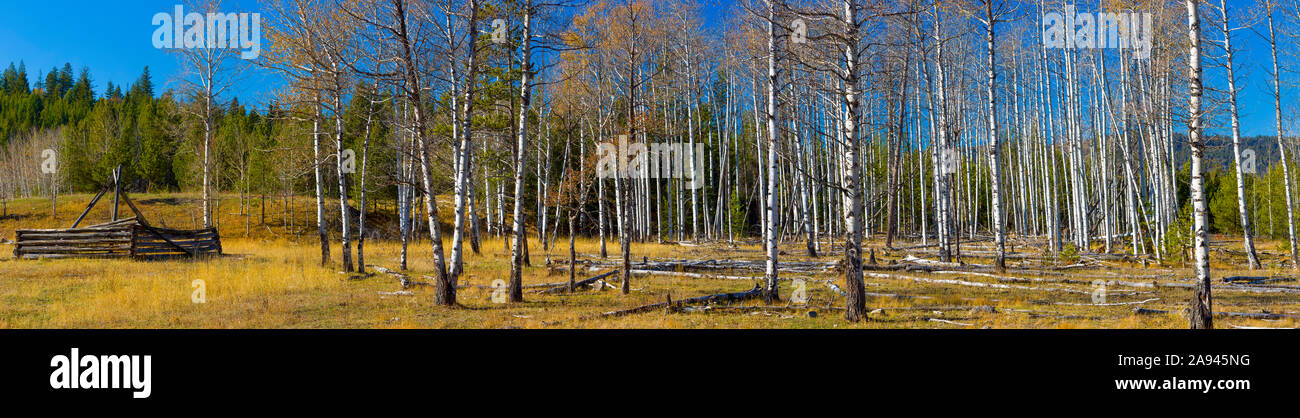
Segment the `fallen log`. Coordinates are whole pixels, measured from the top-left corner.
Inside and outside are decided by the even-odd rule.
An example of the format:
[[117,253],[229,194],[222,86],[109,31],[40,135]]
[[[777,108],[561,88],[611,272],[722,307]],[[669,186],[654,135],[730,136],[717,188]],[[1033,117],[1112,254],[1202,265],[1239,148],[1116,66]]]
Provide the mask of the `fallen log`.
[[997,309],[995,307],[987,305],[943,305],[941,306],[919,306],[897,307],[888,307],[876,308],[872,313],[886,313],[890,311],[929,311],[933,312],[946,311],[976,311],[990,313],[996,313]]
[[832,281],[828,280],[824,282],[831,290],[843,296],[847,296],[847,293],[843,290],[836,284]]
[[[666,271],[631,269],[629,272],[635,275],[650,275],[673,276],[706,279],[737,280],[760,280],[764,277],[754,276],[738,276],[716,275],[697,273]],[[789,278],[778,278],[782,280],[789,280]]]
[[1106,303],[1079,303],[1057,302],[1053,302],[1058,305],[1081,306],[1118,306],[1127,305],[1144,304],[1146,303],[1160,300],[1160,298],[1150,298],[1145,300],[1128,302]]
[[925,283],[942,284],[948,284],[975,287],[980,287],[1004,290],[1009,290],[1014,289],[1036,291],[1056,291],[1074,293],[1089,294],[1092,292],[1083,290],[1063,288],[1043,288],[992,283],[973,282],[961,280],[947,279],[931,279],[878,273],[864,272],[863,274],[869,277],[902,280],[907,280]]
[[411,279],[409,275],[401,273],[376,265],[369,265],[373,270],[382,273],[391,275],[398,278],[403,289],[419,286],[432,286],[431,283],[424,282]]
[[[568,282],[555,282],[553,283],[534,284],[528,285],[522,285],[521,288],[528,289],[528,288],[547,287],[552,287],[560,285],[564,285],[567,286]],[[460,289],[475,288],[480,289],[496,289],[497,287],[482,285],[472,285],[462,284],[455,288]],[[435,278],[428,276],[421,276],[424,278],[430,280],[435,280]]]
[[1298,329],[1293,327],[1269,327],[1247,326],[1240,326],[1233,324],[1229,324],[1230,327],[1237,329]]
[[1084,280],[1068,279],[1057,279],[1031,278],[1011,276],[1003,276],[987,273],[945,270],[931,271],[932,274],[945,275],[967,275],[992,278],[1000,282],[1019,283],[1054,283],[1077,284],[1092,284],[1092,282]]
[[[964,274],[1007,279],[998,281],[1025,282],[1043,282],[1091,285],[1095,282],[1072,279],[1042,279],[1002,276],[974,272],[956,271],[928,271],[934,274]],[[1218,290],[1260,293],[1300,293],[1300,287],[1279,285],[1265,286],[1225,285],[1214,285],[1213,289]],[[1160,282],[1156,281],[1142,282],[1108,279],[1103,279],[1106,286],[1122,286],[1144,288],[1154,288],[1158,287],[1188,289],[1194,289],[1195,284],[1183,282]],[[890,275],[871,274],[863,273],[874,277],[878,275],[888,278]],[[933,280],[931,279],[908,278],[912,280]],[[898,277],[908,277],[906,276],[894,276]],[[962,283],[950,283],[954,284],[964,284]],[[968,284],[972,282],[964,282]]]
[[971,324],[953,321],[935,318],[923,318],[929,321],[961,326],[971,327],[976,325]]
[[759,297],[762,293],[762,287],[757,285],[755,287],[745,292],[726,293],[715,294],[668,302],[662,302],[644,305],[622,310],[612,311],[603,313],[593,317],[614,317],[660,309],[668,308],[672,306],[678,306],[705,303],[742,301]]
[[[1291,319],[1300,318],[1300,315],[1296,315],[1272,313],[1252,313],[1234,312],[1216,311],[1213,316],[1220,317],[1230,317],[1271,320],[1282,319]],[[1175,312],[1159,310],[1140,308],[1135,308],[1134,314],[1143,315],[1172,314]]]
[[945,262],[926,259],[917,257],[909,254],[902,260],[903,262],[921,265],[951,267],[962,267],[962,264],[954,262]]
[[[415,287],[433,286],[433,282],[427,282],[413,279],[407,274],[397,272],[381,266],[373,265],[367,265],[372,269],[377,272],[391,275],[397,278],[404,289]],[[567,282],[558,282],[556,283],[535,284],[529,285],[523,285],[522,288],[549,287],[560,285],[567,285]],[[478,285],[458,284],[455,289],[479,288],[477,289],[495,289],[493,286]],[[420,276],[424,279],[432,281],[436,281],[435,277],[425,276]]]
[[[675,259],[644,259],[640,262],[631,262],[631,267],[642,270],[711,270],[739,270],[766,271],[766,260],[719,260],[711,259],[697,260]],[[837,262],[797,261],[783,261],[778,264],[781,271],[790,272],[798,272],[821,273],[836,267]],[[622,265],[621,261],[611,260],[580,260],[579,262],[592,266],[598,266],[610,268],[620,268]]]
[[1276,282],[1292,282],[1296,280],[1295,278],[1287,277],[1252,276],[1229,276],[1222,279],[1223,282],[1231,284],[1260,284]]
[[[588,286],[600,280],[613,275],[619,271],[617,270],[611,270],[611,271],[589,278],[573,283],[573,288],[575,289]],[[561,285],[537,291],[536,293],[555,293],[564,292],[569,290],[569,284],[567,282],[559,284]]]
[[[628,271],[634,275],[654,275],[684,277],[706,279],[735,280],[760,280],[764,277],[758,276],[735,276],[695,273],[688,272],[670,271],[636,269],[632,269]],[[552,268],[559,271],[567,271],[568,266],[558,266]],[[593,272],[602,270],[601,268],[595,267],[588,267],[587,270]],[[792,280],[789,278],[780,276],[779,280]]]
[[833,307],[829,306],[821,307],[799,306],[725,306],[703,305],[684,305],[676,308],[682,311],[689,312],[695,312],[712,310],[733,311],[807,311],[814,312],[818,310],[843,310],[843,307]]
[[[1087,285],[1095,285],[1096,281],[1083,280],[1064,278],[1031,278],[1011,276],[1002,276],[988,273],[953,271],[935,271],[931,274],[956,275],[968,275],[992,278],[1000,282],[1021,283],[1057,283]],[[1103,283],[1108,286],[1121,285],[1119,286],[1150,288],[1155,286],[1151,283],[1123,281],[1117,280],[1104,280]]]
[[[911,295],[904,295],[898,294],[886,293],[864,292],[865,296],[880,297],[884,297],[900,299],[932,299],[934,298],[929,296]],[[964,299],[969,299],[967,298],[961,298]]]
[[1094,316],[1068,315],[1052,312],[1041,312],[1023,309],[1003,308],[1004,311],[1027,314],[1029,316],[1033,318],[1046,318],[1055,319],[1076,320],[1080,319],[1093,320],[1099,320],[1108,319],[1104,317]]

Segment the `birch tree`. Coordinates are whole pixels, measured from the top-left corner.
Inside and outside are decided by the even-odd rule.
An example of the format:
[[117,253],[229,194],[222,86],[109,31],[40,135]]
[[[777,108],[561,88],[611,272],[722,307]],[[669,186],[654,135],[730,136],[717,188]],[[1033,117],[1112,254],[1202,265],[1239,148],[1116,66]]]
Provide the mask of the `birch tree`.
[[1208,256],[1208,228],[1204,188],[1203,165],[1203,158],[1205,147],[1202,130],[1202,101],[1203,87],[1201,61],[1201,33],[1199,0],[1186,0],[1189,40],[1188,64],[1189,68],[1189,88],[1188,137],[1191,159],[1191,180],[1190,187],[1193,219],[1195,288],[1188,313],[1189,323],[1192,329],[1213,329],[1211,283]]
[[188,31],[183,39],[174,39],[177,44],[184,42],[185,47],[173,49],[179,57],[182,74],[180,79],[191,93],[198,109],[192,112],[203,124],[202,161],[201,165],[202,211],[203,228],[209,228],[214,225],[213,203],[214,195],[212,180],[218,175],[213,172],[212,140],[216,129],[214,115],[219,107],[223,106],[220,100],[236,81],[239,74],[238,48],[218,48],[213,45],[206,45],[205,40],[213,40],[202,33],[204,15],[221,13],[222,0],[187,0],[185,7],[192,11],[185,19],[190,23],[190,17],[197,16],[199,20],[196,27],[200,32]]
[[1289,172],[1289,161],[1284,143],[1283,115],[1282,117],[1280,70],[1278,58],[1278,41],[1277,32],[1274,21],[1277,9],[1279,5],[1277,0],[1263,0],[1263,6],[1268,26],[1267,40],[1269,47],[1272,61],[1271,82],[1275,121],[1276,141],[1279,152],[1279,162],[1282,168],[1290,255],[1293,269],[1300,269],[1300,252],[1297,248],[1297,243],[1292,193],[1291,178]]
[[1218,10],[1220,14],[1220,28],[1223,36],[1221,42],[1224,53],[1228,99],[1231,122],[1231,131],[1233,147],[1233,157],[1236,168],[1235,177],[1239,219],[1243,232],[1243,246],[1247,256],[1250,269],[1260,269],[1260,263],[1255,249],[1252,229],[1245,196],[1246,190],[1241,148],[1241,132],[1238,108],[1237,83],[1235,76],[1234,61],[1234,51],[1232,45],[1232,29],[1226,0],[1220,0]]

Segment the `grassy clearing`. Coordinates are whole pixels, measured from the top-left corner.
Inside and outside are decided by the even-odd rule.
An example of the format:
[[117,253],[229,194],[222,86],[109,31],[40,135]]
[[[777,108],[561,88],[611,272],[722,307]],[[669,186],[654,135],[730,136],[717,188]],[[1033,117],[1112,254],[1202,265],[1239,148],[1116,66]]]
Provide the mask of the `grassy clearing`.
[[[1051,283],[1016,284],[1011,288],[966,286],[877,277],[867,278],[867,292],[902,296],[869,297],[872,321],[853,324],[842,320],[843,298],[824,283],[844,284],[837,273],[786,275],[807,280],[808,305],[797,309],[710,309],[692,312],[650,312],[615,318],[583,319],[591,315],[660,301],[751,289],[753,281],[634,275],[630,296],[612,290],[543,295],[525,291],[526,303],[492,304],[490,289],[462,288],[459,308],[434,307],[431,290],[415,288],[412,296],[381,295],[402,289],[394,277],[379,274],[364,278],[339,272],[337,243],[333,248],[333,266],[319,267],[319,244],[311,234],[315,210],[306,198],[292,201],[295,229],[284,224],[279,199],[267,207],[268,225],[260,225],[259,208],[253,206],[247,232],[234,197],[222,202],[220,222],[227,257],[202,261],[135,262],[123,260],[13,260],[11,245],[0,245],[0,328],[987,328],[1184,328],[1187,321],[1176,313],[1184,307],[1191,291],[1181,289],[1109,287],[1109,304],[1159,299],[1138,305],[1091,306],[1091,285]],[[0,238],[13,239],[13,229],[67,227],[91,196],[60,197],[59,217],[50,218],[48,200],[33,199],[9,202],[10,217],[0,218]],[[633,244],[633,257],[685,259],[761,259],[757,245],[682,246],[674,244]],[[1300,314],[1300,293],[1251,293],[1215,290],[1216,311]],[[508,254],[501,239],[484,239],[481,255],[468,252],[462,284],[482,287],[509,276]],[[134,198],[152,222],[187,229],[197,217],[189,195],[139,195]],[[1146,267],[1108,262],[1109,268],[1072,269],[1065,274],[1071,278],[1111,277],[1122,280],[1151,281],[1143,276],[1171,274],[1159,281],[1189,281],[1190,270],[1182,266]],[[1276,242],[1260,245],[1267,271],[1247,272],[1239,255],[1215,250],[1214,277],[1241,275],[1295,276],[1293,270],[1280,268]],[[525,285],[567,281],[567,273],[546,267],[547,252],[530,236],[533,267],[525,269]],[[367,263],[394,269],[399,265],[400,243],[367,241]],[[410,273],[418,279],[432,269],[427,240],[410,244]],[[881,272],[905,277],[999,284],[994,278],[977,275]],[[1218,318],[1217,326],[1296,327],[1298,321]],[[580,260],[598,257],[599,241],[579,238],[577,246]],[[567,237],[562,237],[550,256],[555,263],[567,260]],[[206,284],[206,303],[191,302],[196,278]],[[881,264],[904,258],[908,252],[877,252]],[[802,244],[788,244],[785,260],[801,260]],[[103,202],[85,222],[90,225],[108,218]],[[1134,315],[1134,306],[1176,312],[1160,315]],[[718,274],[761,277],[758,272],[730,271]],[[782,281],[783,299],[793,290],[791,281]],[[1054,278],[1061,276],[1010,274],[1017,277]],[[617,253],[617,242],[608,243],[611,257]],[[988,263],[988,259],[968,258],[968,263]],[[758,308],[759,301],[740,304]],[[817,260],[835,261],[837,254]],[[582,270],[579,279],[594,275]],[[966,251],[982,249],[977,243]]]

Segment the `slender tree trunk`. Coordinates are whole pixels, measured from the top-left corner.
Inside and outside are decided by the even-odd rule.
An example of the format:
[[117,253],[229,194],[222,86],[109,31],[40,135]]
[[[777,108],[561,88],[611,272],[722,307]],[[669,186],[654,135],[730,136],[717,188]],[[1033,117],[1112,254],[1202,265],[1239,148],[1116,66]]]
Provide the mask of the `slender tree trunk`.
[[313,167],[315,182],[315,195],[317,226],[321,249],[321,265],[324,266],[328,264],[330,256],[330,252],[328,236],[325,220],[324,190],[321,165],[320,126],[319,120],[320,116],[319,108],[316,107],[312,117],[313,129],[312,139],[313,143],[314,159]]
[[997,123],[996,88],[995,43],[993,0],[984,0],[985,6],[987,54],[987,73],[988,117],[990,165],[990,181],[992,216],[992,227],[994,231],[996,252],[995,263],[995,269],[1000,272],[1005,272],[1005,228],[1002,220],[1001,171],[1001,150]]
[[1238,105],[1235,75],[1233,64],[1234,55],[1231,42],[1231,31],[1226,0],[1220,0],[1221,24],[1225,54],[1230,111],[1234,161],[1236,166],[1235,174],[1239,219],[1243,232],[1243,248],[1247,255],[1250,270],[1259,269],[1261,266],[1254,246],[1253,233],[1245,197],[1245,183],[1241,155],[1240,123],[1238,113]]
[[776,101],[778,77],[776,67],[776,41],[774,3],[768,0],[767,43],[767,96],[766,104],[767,154],[767,174],[765,203],[766,219],[764,241],[767,258],[766,262],[765,283],[763,295],[765,302],[771,303],[779,300],[778,255],[778,221],[777,176],[778,151]]
[[335,82],[333,97],[333,116],[335,124],[334,140],[336,148],[335,168],[338,175],[339,204],[340,212],[342,261],[343,261],[344,271],[349,273],[354,271],[351,254],[351,229],[350,214],[348,204],[348,190],[347,185],[348,173],[344,171],[343,122],[343,88],[339,70],[336,66],[332,75]]
[[[432,185],[431,169],[432,159],[426,139],[426,131],[424,113],[421,109],[424,104],[422,86],[417,71],[417,63],[411,42],[410,33],[407,28],[406,3],[401,0],[394,0],[395,10],[394,18],[397,22],[398,30],[396,37],[400,44],[401,60],[407,98],[413,107],[414,134],[419,153],[422,177],[421,182],[425,192],[424,203],[431,240],[431,249],[433,254],[436,284],[435,289],[435,304],[449,306],[456,304],[456,278],[450,276],[447,272],[436,199]],[[476,9],[477,0],[470,0],[470,9]]]
[[[358,231],[357,244],[357,264],[358,272],[364,274],[365,272],[365,258],[364,254],[366,210],[367,200],[367,190],[368,150],[372,132],[373,112],[373,97],[367,97],[368,102],[367,116],[362,153],[359,207]],[[375,88],[372,92],[377,92],[378,83],[376,81]]]
[[523,14],[522,53],[520,91],[519,96],[521,101],[517,123],[516,162],[514,173],[514,198],[512,227],[513,241],[509,290],[509,301],[514,302],[522,302],[522,273],[526,234],[526,220],[523,213],[524,174],[527,163],[528,126],[527,124],[532,95],[531,77],[532,1],[528,0],[524,4]]
[[1274,9],[1269,7],[1267,15],[1269,32],[1269,43],[1272,60],[1272,77],[1276,127],[1276,137],[1282,168],[1284,188],[1284,197],[1286,201],[1286,213],[1291,260],[1293,269],[1300,269],[1300,252],[1297,248],[1297,243],[1292,193],[1291,179],[1289,172],[1287,153],[1283,141],[1283,126],[1280,85],[1280,76],[1278,60],[1277,41],[1273,15]]
[[[460,123],[460,127],[452,130],[460,134],[459,144],[455,149],[456,153],[455,192],[454,224],[451,255],[451,269],[449,273],[455,282],[463,271],[463,249],[465,237],[466,216],[475,216],[471,213],[467,215],[466,210],[473,193],[471,179],[472,115],[477,75],[476,58],[477,22],[478,14],[476,1],[470,3],[468,27],[470,31],[467,37],[467,75],[465,81],[463,104],[463,112],[459,113],[453,101],[453,123]],[[453,90],[459,90],[454,87],[459,81],[455,79],[453,62]],[[448,17],[448,27],[450,28],[450,17]]]
[[845,64],[843,71],[844,89],[842,98],[844,107],[843,128],[846,143],[845,158],[848,164],[841,177],[844,194],[846,237],[845,249],[846,319],[853,322],[867,319],[863,278],[861,252],[863,202],[859,195],[861,191],[861,184],[859,179],[861,163],[858,120],[860,100],[858,96],[859,71],[858,66],[858,51],[859,29],[857,21],[858,3],[853,0],[843,0],[843,8],[847,42],[843,45]]
[[1205,145],[1203,141],[1201,121],[1202,79],[1201,56],[1201,39],[1198,0],[1186,0],[1189,29],[1189,126],[1189,143],[1191,158],[1191,180],[1190,188],[1193,211],[1194,259],[1196,285],[1188,314],[1190,329],[1213,329],[1211,283],[1208,258],[1208,250],[1206,205],[1204,193],[1203,160]]

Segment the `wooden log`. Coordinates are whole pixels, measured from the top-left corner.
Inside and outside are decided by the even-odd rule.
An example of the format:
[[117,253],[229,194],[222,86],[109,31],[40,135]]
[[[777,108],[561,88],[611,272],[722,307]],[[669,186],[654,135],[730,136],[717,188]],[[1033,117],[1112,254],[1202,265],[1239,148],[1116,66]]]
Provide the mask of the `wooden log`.
[[216,247],[217,245],[216,241],[173,241],[173,243],[158,241],[136,241],[141,247],[150,248],[174,248],[172,243],[186,247],[184,248],[203,247]]
[[192,235],[198,233],[206,233],[210,232],[215,233],[217,229],[213,228],[209,228],[196,230],[184,230],[150,226],[151,229],[158,232],[158,233],[170,235],[179,235],[183,236]]
[[[887,293],[868,292],[864,292],[865,296],[880,297],[884,297],[900,299],[933,299],[935,298],[930,296],[914,295],[907,295]],[[966,300],[964,299],[974,300],[973,298],[960,298]]]
[[398,278],[400,283],[404,289],[420,286],[432,286],[432,283],[424,282],[412,279],[406,274],[401,273],[382,267],[383,266],[369,265],[375,271],[393,276]]
[[1034,318],[1045,318],[1067,320],[1103,320],[1108,318],[1097,316],[1067,315],[1054,312],[1041,312],[1023,309],[1003,308],[1002,310],[1007,312],[1022,313]]
[[675,311],[688,312],[699,312],[712,310],[729,311],[756,312],[777,311],[807,311],[814,312],[818,310],[844,310],[843,307],[826,306],[822,307],[796,306],[726,306],[704,305],[687,305],[676,307]]
[[65,259],[82,258],[95,259],[102,258],[106,259],[111,258],[124,258],[129,257],[129,254],[123,253],[108,253],[104,254],[23,254],[20,258],[27,259]]
[[35,241],[50,241],[59,242],[82,241],[126,241],[130,239],[129,234],[114,234],[110,235],[35,235],[37,236],[27,235],[22,237],[15,243],[25,243]]
[[847,296],[847,293],[843,290],[835,283],[827,279],[825,282],[828,288],[842,296]]
[[[699,273],[653,270],[637,269],[633,269],[628,271],[634,275],[648,275],[671,276],[704,279],[735,280],[759,280],[764,277],[758,276],[734,276]],[[567,271],[568,267],[563,265],[551,268],[558,271]],[[601,268],[595,267],[589,267],[588,270],[593,272],[602,270]],[[788,277],[780,277],[779,280],[792,280]]]
[[[1283,314],[1273,313],[1250,313],[1236,312],[1216,311],[1213,316],[1220,317],[1231,317],[1244,318],[1272,320],[1281,319],[1291,319],[1300,318],[1300,315]],[[1134,313],[1140,315],[1174,314],[1174,312],[1159,310],[1140,308],[1135,308]]]
[[1222,278],[1223,282],[1231,284],[1260,284],[1276,282],[1291,282],[1297,279],[1290,277],[1249,276],[1231,276]]
[[114,186],[114,196],[113,205],[111,209],[111,217],[113,221],[117,221],[118,219],[119,202],[121,194],[121,175],[122,165],[119,164],[112,172],[112,178]]
[[143,231],[146,231],[166,241],[177,249],[190,255],[195,257],[195,253],[177,244],[164,235],[164,231],[142,224],[133,225],[133,232],[138,235]]
[[975,264],[966,264],[954,262],[944,262],[916,257],[912,255],[908,255],[901,262],[924,266],[936,267],[959,268],[969,267],[982,268],[992,268],[990,266]]
[[135,219],[137,219],[139,223],[148,226],[152,226],[146,220],[146,218],[141,212],[134,204],[125,191],[121,191],[120,194],[121,198],[126,202],[128,206],[136,216]]
[[[137,248],[134,254],[143,256],[146,255],[169,254],[179,254],[190,255],[190,252],[182,252],[178,250],[166,248],[144,249],[139,249]],[[217,251],[215,247],[208,247],[206,248],[199,248],[194,252],[197,254],[213,254]]]
[[1160,300],[1160,298],[1150,298],[1138,301],[1107,303],[1080,303],[1058,302],[1052,302],[1055,304],[1073,306],[1116,306],[1131,305],[1144,304],[1146,303]]
[[108,190],[102,189],[91,201],[80,215],[74,222],[70,228],[76,228],[79,224]]
[[[672,271],[683,270],[749,270],[762,271],[766,269],[765,260],[722,260],[706,259],[702,260],[668,259],[657,259],[653,261],[647,259],[643,261],[630,263],[633,268],[644,270],[668,270]],[[823,272],[836,267],[837,262],[788,261],[784,261],[780,263],[781,271],[798,272]],[[621,262],[610,260],[582,260],[581,262],[588,265],[616,268],[621,267]]]
[[[162,234],[161,236],[178,243],[183,242],[206,241],[215,241],[217,237],[210,235],[190,235],[168,234]],[[164,241],[157,235],[153,235],[145,235],[143,238],[147,240]]]
[[1298,329],[1294,327],[1269,327],[1247,326],[1240,326],[1233,324],[1229,324],[1229,326],[1235,329]]
[[[764,278],[757,276],[733,276],[683,272],[648,270],[633,269],[628,271],[635,275],[652,275],[671,276],[704,279],[739,280],[759,280]],[[780,277],[781,280],[789,280],[789,278]]]
[[[1054,290],[1050,288],[1037,289],[1029,287],[942,279],[928,279],[905,276],[876,273],[864,272],[866,276],[882,278],[891,278],[924,282],[946,284],[951,284],[982,287],[990,287],[1007,289],[1018,288],[1026,290]],[[1300,293],[1300,287],[1260,286],[1225,285],[1214,285],[1214,290],[1237,291],[1255,293]],[[1110,286],[1118,285],[1123,286],[1145,288],[1154,288],[1158,287],[1169,288],[1192,289],[1195,285],[1191,283],[1177,282],[1139,282],[1120,280],[1106,280],[1105,285]],[[1038,279],[1040,280],[1067,283],[1086,284],[1076,281],[1049,279]],[[1091,293],[1087,291],[1057,288],[1063,291],[1078,293]],[[959,274],[972,274],[968,272],[955,272]],[[1115,291],[1108,294],[1117,294]],[[1090,286],[1093,282],[1087,282]]]
[[606,312],[594,317],[614,317],[643,312],[667,308],[671,306],[679,306],[692,304],[742,301],[759,297],[762,293],[762,287],[757,285],[755,287],[745,292],[726,293],[715,294],[702,296],[670,302],[664,302],[649,304],[621,310]]
[[119,251],[130,251],[130,243],[125,244],[119,244],[95,246],[25,246],[21,245],[16,249],[23,253],[65,253],[88,252]]
[[87,227],[91,229],[110,228],[132,224],[137,222],[138,217],[133,217],[129,218],[126,218],[115,221],[92,225]]
[[[567,286],[568,282],[555,282],[553,283],[533,284],[527,285],[523,285],[522,288],[527,289],[531,288],[552,287],[563,285]],[[495,287],[484,285],[472,285],[462,284],[455,287],[458,289],[467,289],[471,288],[484,289],[497,289]],[[421,276],[428,280],[435,280],[435,278],[428,276]]]
[[97,228],[63,229],[26,229],[16,230],[17,234],[25,236],[30,235],[55,234],[59,235],[78,234],[90,234],[111,233],[130,232],[129,227],[122,227],[109,229]]
[[869,277],[902,280],[907,280],[925,283],[959,285],[963,286],[988,288],[1002,290],[1009,290],[1014,289],[1034,291],[1053,291],[1073,293],[1089,294],[1092,292],[1083,290],[1064,288],[1044,288],[993,283],[973,282],[961,280],[943,279],[933,279],[878,273],[864,272],[864,275]]
[[53,240],[25,240],[15,243],[13,245],[30,247],[33,246],[42,246],[85,245],[89,246],[98,245],[105,245],[128,244],[132,241],[127,237],[122,237],[118,238],[81,239]]
[[[597,281],[613,275],[619,271],[617,270],[613,270],[608,272],[592,277],[574,283],[574,288],[585,287]],[[569,291],[569,284],[565,282],[559,285],[538,291],[536,293],[557,293]]]
[[923,318],[929,321],[942,323],[954,325],[971,327],[976,325],[972,324],[959,322],[942,319],[936,318]]
[[[933,271],[932,274],[951,275],[967,275],[992,278],[1000,282],[1019,283],[1057,283],[1087,285],[1094,285],[1096,281],[1083,280],[1064,278],[1031,278],[1011,276],[1002,276],[994,274],[976,272],[954,271]],[[1103,280],[1107,286],[1122,285],[1120,286],[1151,288],[1155,286],[1150,282],[1137,282],[1114,280]]]

